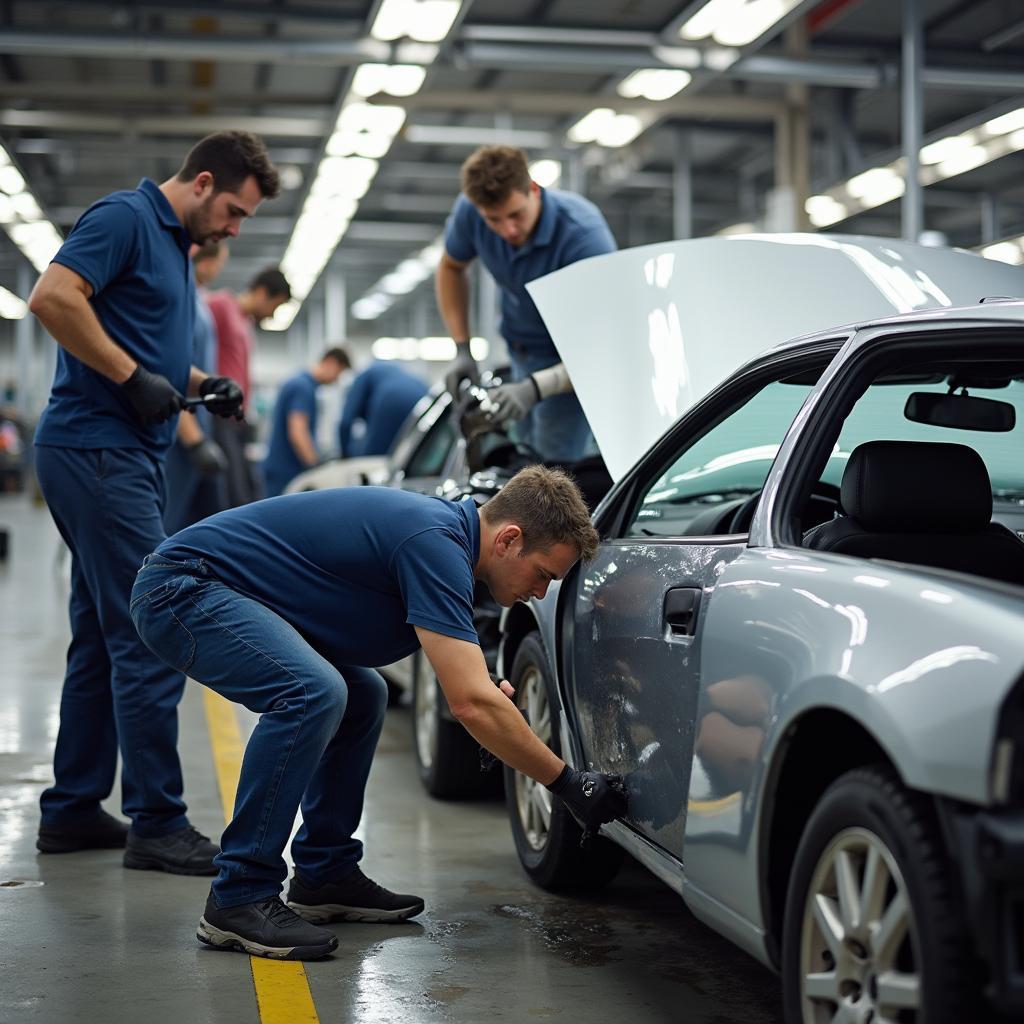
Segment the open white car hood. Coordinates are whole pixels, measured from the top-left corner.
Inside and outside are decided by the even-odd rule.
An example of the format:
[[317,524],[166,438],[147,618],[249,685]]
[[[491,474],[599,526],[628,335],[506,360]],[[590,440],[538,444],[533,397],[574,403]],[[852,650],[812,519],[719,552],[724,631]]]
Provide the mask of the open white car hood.
[[617,481],[672,423],[745,362],[770,348],[791,339],[864,320],[926,309],[975,304],[986,296],[1024,296],[1024,271],[965,251],[921,246],[887,239],[809,234],[775,234],[689,240],[644,246],[583,260],[527,285],[566,366],[612,477]]

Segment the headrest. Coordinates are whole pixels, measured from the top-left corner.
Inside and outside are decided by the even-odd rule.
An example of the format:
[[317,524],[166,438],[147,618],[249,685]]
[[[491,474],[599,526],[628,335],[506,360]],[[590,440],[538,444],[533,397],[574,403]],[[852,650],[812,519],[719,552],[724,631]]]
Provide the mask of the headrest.
[[990,523],[992,512],[991,484],[984,462],[972,448],[961,444],[883,440],[863,443],[855,448],[849,459],[841,482],[841,501],[844,512],[872,532],[975,532],[983,529]]

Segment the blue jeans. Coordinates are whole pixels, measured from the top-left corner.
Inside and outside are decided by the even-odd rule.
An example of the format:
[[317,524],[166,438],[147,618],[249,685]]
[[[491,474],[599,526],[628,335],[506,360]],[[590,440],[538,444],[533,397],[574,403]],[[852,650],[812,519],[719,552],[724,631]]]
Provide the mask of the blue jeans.
[[129,616],[129,594],[141,561],[163,538],[163,471],[159,460],[139,449],[75,449],[37,445],[35,471],[54,520],[71,553],[70,642],[60,708],[60,726],[54,754],[55,784],[40,797],[43,825],[74,825],[95,816],[113,786],[119,746],[121,751],[123,808],[138,835],[156,836],[187,826],[181,769],[177,751],[177,710],[184,688],[184,676],[155,657],[140,640]]
[[[549,397],[536,404],[525,418],[515,426],[516,438],[532,447],[545,462],[571,463],[596,450],[590,428],[578,399],[573,392]],[[529,353],[509,345],[509,353],[513,380],[520,381],[535,371],[555,365],[558,361],[557,355]]]
[[362,667],[335,667],[318,654],[289,623],[265,606],[218,581],[201,559],[175,562],[155,554],[148,557],[138,575],[131,599],[131,614],[141,638],[166,663],[261,716],[245,749],[232,820],[223,833],[213,894],[218,907],[237,906],[279,894],[287,871],[282,855],[300,805],[304,822],[290,848],[297,869],[312,885],[343,878],[362,857],[362,844],[352,837],[361,817],[365,786],[387,705],[387,687],[378,672]]

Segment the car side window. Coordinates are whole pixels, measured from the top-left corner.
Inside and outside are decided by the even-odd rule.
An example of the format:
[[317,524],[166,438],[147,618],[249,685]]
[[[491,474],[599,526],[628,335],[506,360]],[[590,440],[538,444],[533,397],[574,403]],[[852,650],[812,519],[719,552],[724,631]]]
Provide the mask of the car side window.
[[626,536],[663,537],[693,536],[726,533],[731,514],[747,499],[761,489],[788,428],[814,384],[803,380],[799,382],[774,381],[752,395],[747,401],[692,444],[683,439],[680,448],[646,486],[626,529]]
[[448,455],[455,441],[455,432],[450,409],[446,410],[428,430],[408,461],[405,471],[406,478],[418,478],[440,476]]

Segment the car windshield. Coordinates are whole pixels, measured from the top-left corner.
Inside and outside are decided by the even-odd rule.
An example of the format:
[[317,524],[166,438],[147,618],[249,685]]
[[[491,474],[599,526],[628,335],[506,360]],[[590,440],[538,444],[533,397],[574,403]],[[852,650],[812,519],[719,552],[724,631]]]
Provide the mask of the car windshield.
[[1022,457],[1021,435],[1024,430],[1024,383],[1014,380],[1004,387],[972,389],[970,394],[1013,404],[1017,412],[1017,426],[1009,432],[987,432],[956,429],[913,422],[905,418],[904,411],[909,394],[924,392],[943,396],[949,392],[949,384],[944,380],[934,384],[873,384],[858,401],[847,418],[823,475],[826,482],[839,486],[849,454],[861,443],[878,439],[959,443],[974,449],[987,465],[995,502],[1016,502],[1024,498],[1024,461]]
[[762,487],[783,438],[813,385],[777,381],[767,385],[679,456],[663,473],[645,495],[636,516],[636,525],[652,527],[660,534],[678,532],[682,525],[704,508],[754,493]]

